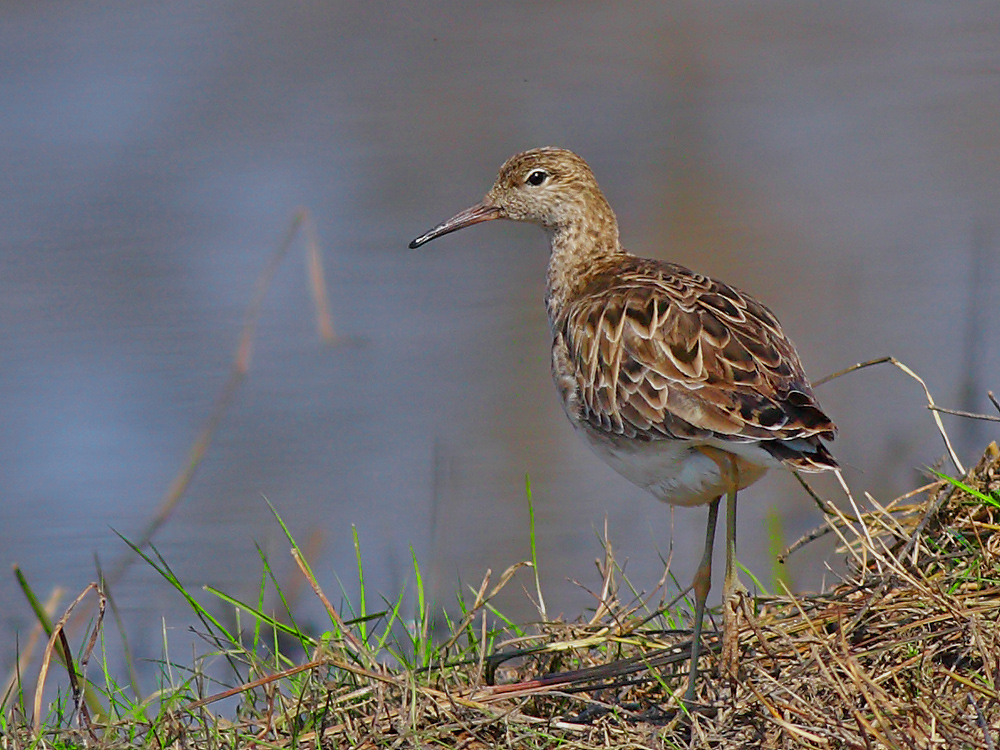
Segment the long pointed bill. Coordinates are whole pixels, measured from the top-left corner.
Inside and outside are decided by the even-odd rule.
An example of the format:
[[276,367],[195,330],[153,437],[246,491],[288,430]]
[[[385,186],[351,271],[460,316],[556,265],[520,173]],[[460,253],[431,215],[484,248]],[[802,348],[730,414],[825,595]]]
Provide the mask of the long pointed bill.
[[409,243],[409,249],[415,249],[436,238],[444,235],[475,224],[504,217],[503,210],[498,207],[484,202],[473,206],[461,212]]

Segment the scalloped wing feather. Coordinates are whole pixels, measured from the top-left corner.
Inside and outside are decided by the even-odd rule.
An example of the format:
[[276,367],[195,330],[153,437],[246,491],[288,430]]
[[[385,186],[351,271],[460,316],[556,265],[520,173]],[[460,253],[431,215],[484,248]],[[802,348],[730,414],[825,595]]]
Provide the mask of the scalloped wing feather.
[[636,258],[623,267],[620,256],[608,273],[595,272],[586,291],[569,304],[555,338],[553,369],[568,414],[575,420],[612,435],[643,440],[674,439],[698,442],[756,442],[777,460],[807,471],[822,471],[838,465],[819,439],[833,440],[836,428],[817,403],[793,346],[770,311],[753,298],[733,288],[674,264]]

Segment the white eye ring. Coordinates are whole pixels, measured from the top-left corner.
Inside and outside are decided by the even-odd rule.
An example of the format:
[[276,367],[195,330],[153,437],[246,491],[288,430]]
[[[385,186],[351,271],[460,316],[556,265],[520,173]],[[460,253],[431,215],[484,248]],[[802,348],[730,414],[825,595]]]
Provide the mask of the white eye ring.
[[547,179],[548,175],[544,170],[536,169],[529,174],[526,179],[526,183],[533,186],[539,186]]

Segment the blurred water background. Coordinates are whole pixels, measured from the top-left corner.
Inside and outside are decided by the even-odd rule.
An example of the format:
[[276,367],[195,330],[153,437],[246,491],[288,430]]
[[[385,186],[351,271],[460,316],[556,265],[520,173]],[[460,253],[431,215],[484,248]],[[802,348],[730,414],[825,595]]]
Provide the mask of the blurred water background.
[[[326,590],[356,592],[352,524],[360,535],[368,587],[392,598],[411,581],[411,545],[442,606],[460,586],[529,556],[526,474],[533,485],[541,575],[550,613],[578,617],[594,600],[574,580],[596,587],[597,531],[604,526],[637,587],[653,587],[673,539],[673,571],[685,584],[696,568],[705,510],[668,511],[592,457],[561,414],[548,373],[548,334],[542,301],[547,242],[537,227],[490,223],[409,252],[408,240],[483,196],[504,158],[539,144],[569,147],[587,157],[619,217],[624,242],[633,252],[673,260],[731,282],[766,301],[782,319],[813,379],[880,354],[895,354],[924,377],[939,403],[990,412],[986,389],[1000,390],[1000,17],[995,2],[669,2],[665,3],[223,3],[7,3],[0,13],[0,563],[20,564],[39,593],[61,585],[74,595],[126,549],[111,529],[136,537],[178,471],[226,376],[255,279],[301,205],[312,213],[323,248],[339,345],[327,347],[316,336],[301,251],[282,266],[264,306],[252,367],[190,491],[155,543],[187,586],[209,584],[253,601],[259,580],[258,542],[290,580],[287,544],[261,497],[273,502],[304,545]],[[842,430],[834,448],[852,485],[885,502],[913,485],[944,452],[917,385],[889,367],[831,381],[818,394]],[[787,542],[820,523],[820,513],[791,477],[774,474],[741,495],[740,557],[754,571],[768,573],[766,515],[780,513]],[[137,656],[160,658],[162,625],[182,640],[191,618],[182,600],[146,566],[137,565],[114,590]],[[0,576],[0,657],[8,665],[33,620],[11,575]],[[808,547],[790,565],[798,589],[821,585],[831,544]],[[947,418],[963,459],[970,461],[998,431],[995,426]],[[499,606],[522,620],[536,615],[516,585]],[[321,623],[320,608],[303,594],[300,616]]]

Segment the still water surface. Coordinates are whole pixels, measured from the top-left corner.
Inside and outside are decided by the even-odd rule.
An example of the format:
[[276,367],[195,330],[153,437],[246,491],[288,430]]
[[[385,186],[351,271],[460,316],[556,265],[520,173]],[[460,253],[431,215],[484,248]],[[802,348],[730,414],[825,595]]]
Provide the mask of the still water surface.
[[[464,4],[226,4],[10,3],[0,12],[0,333],[4,354],[0,363],[0,564],[19,564],[40,593],[61,585],[74,594],[126,550],[111,529],[136,537],[184,458],[225,379],[254,281],[300,206],[310,209],[320,235],[340,345],[327,347],[315,336],[302,251],[292,254],[269,292],[259,329],[253,366],[182,506],[155,542],[188,586],[210,584],[252,600],[259,579],[256,541],[291,578],[287,546],[262,497],[270,499],[305,546],[327,590],[356,592],[351,525],[358,527],[369,588],[392,595],[409,583],[412,546],[440,603],[451,602],[454,589],[528,556],[526,474],[532,481],[542,579],[551,612],[576,618],[593,600],[569,579],[596,586],[597,529],[604,525],[636,586],[652,587],[673,537],[675,575],[688,581],[701,545],[704,510],[668,511],[591,457],[560,412],[548,374],[548,339],[542,297],[547,242],[538,228],[492,223],[408,252],[407,241],[482,196],[504,158],[538,144],[570,147],[587,157],[621,220],[624,244],[636,253],[674,260],[734,283],[766,301],[783,320],[813,378],[879,355],[894,354],[920,372],[944,405],[986,411],[986,389],[1000,390],[1000,325],[994,310],[1000,284],[1000,19],[993,2],[715,3]],[[885,368],[824,385],[818,394],[842,430],[834,447],[851,483],[885,501],[909,486],[943,452],[916,384]],[[742,495],[740,558],[767,579],[765,514],[778,511],[789,541],[820,522],[819,513],[790,477],[775,474]],[[161,619],[175,634],[191,622],[180,599],[146,567],[136,565],[114,591],[138,656],[159,657]],[[0,578],[0,657],[8,664],[32,619],[10,575]],[[793,559],[792,578],[802,589],[820,585],[829,548],[818,545]],[[949,421],[966,461],[998,434],[995,427]],[[500,606],[523,620],[534,612],[515,586]],[[319,610],[303,595],[302,616],[319,618]]]

